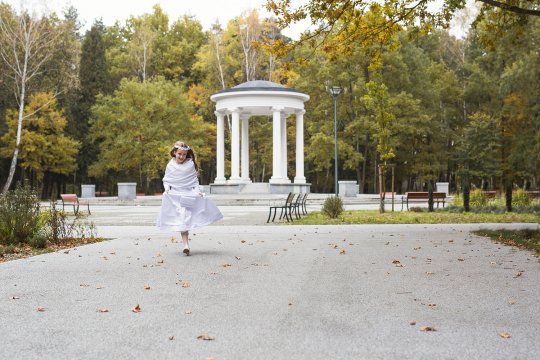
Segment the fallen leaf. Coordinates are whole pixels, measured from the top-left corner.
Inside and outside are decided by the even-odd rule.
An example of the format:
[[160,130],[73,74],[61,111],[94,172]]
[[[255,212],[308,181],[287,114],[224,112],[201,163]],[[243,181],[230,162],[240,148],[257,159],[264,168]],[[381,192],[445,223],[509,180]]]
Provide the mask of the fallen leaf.
[[334,247],[332,248],[337,249],[338,247],[338,245],[336,244],[332,246]]
[[226,267],[228,267],[232,266],[232,265],[228,263],[225,263],[221,266]]
[[241,257],[237,256],[234,257],[238,260],[241,260]]
[[105,256],[100,257],[104,260],[108,260],[109,259]]
[[88,287],[91,285],[87,284],[80,284],[80,287]]
[[341,250],[339,254],[345,254],[346,252],[346,250],[344,249],[342,250]]
[[169,339],[170,340],[174,340],[175,337],[174,336],[170,336]]
[[518,271],[518,274],[517,272],[513,278],[516,278],[522,276],[523,272],[524,271]]
[[107,309],[99,309],[95,312],[103,313],[107,313],[110,311]]
[[40,306],[38,306],[37,309],[38,312],[44,312],[45,310],[45,308]]
[[507,332],[501,332],[497,334],[499,335],[499,336],[503,338],[511,338],[511,334]]
[[458,261],[464,261],[466,260],[462,258],[458,258]]
[[434,327],[428,326],[422,326],[420,329],[420,331],[428,332],[431,331],[437,331]]
[[156,263],[160,264],[163,264],[164,262],[163,258],[162,260],[160,260]]
[[64,254],[69,254],[69,252],[71,251],[68,250],[64,251]]
[[246,241],[245,240],[241,240],[241,243],[245,243]]
[[145,284],[144,287],[144,289],[148,290],[152,288],[147,284]]
[[185,310],[185,314],[192,314],[192,311],[191,310],[187,310],[186,312]]
[[215,337],[213,337],[209,335],[205,334],[201,335],[200,334],[197,338],[197,339],[211,341],[211,340],[215,340]]
[[409,324],[409,325],[413,326],[416,325],[416,321],[412,320],[414,321],[410,321]]
[[96,289],[102,289],[105,287],[101,286],[96,286]]
[[138,304],[137,303],[133,309],[132,308],[132,312],[133,312],[137,313],[141,311],[140,305]]
[[190,287],[190,283],[187,281],[183,281],[182,286],[184,288],[188,288]]
[[11,299],[13,300],[20,299],[18,296],[12,296]]
[[399,260],[393,260],[392,263],[393,264],[397,267],[403,267],[403,266],[400,262]]

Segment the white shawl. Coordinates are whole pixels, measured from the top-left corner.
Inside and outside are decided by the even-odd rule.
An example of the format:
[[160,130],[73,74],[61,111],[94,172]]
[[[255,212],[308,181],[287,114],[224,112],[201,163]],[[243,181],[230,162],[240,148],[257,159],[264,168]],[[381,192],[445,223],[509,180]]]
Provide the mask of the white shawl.
[[199,184],[194,164],[191,158],[187,158],[182,164],[177,164],[175,157],[166,165],[165,175],[162,180],[166,191],[171,187],[174,188],[179,188],[188,190],[197,189]]

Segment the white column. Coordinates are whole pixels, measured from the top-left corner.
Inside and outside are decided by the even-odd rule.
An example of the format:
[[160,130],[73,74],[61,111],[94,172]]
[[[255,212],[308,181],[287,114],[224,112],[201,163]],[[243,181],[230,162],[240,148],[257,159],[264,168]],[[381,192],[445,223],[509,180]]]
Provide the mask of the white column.
[[296,171],[294,183],[306,184],[306,179],[304,173],[304,121],[303,117],[306,110],[302,110],[296,113]]
[[286,119],[287,115],[282,113],[281,116],[281,157],[282,177],[285,182],[290,182],[288,175],[288,171],[287,140],[287,126]]
[[251,182],[249,175],[249,166],[250,162],[249,157],[249,115],[241,119],[242,126],[241,137],[241,174],[242,182]]
[[225,156],[224,141],[224,114],[219,112],[215,112],[217,119],[217,133],[216,156],[216,168],[217,172],[216,177],[214,181],[215,184],[222,184],[227,182],[224,175],[224,160]]
[[283,181],[282,176],[282,166],[281,153],[282,149],[281,140],[281,111],[284,108],[272,108],[273,114],[273,157],[272,176],[269,181],[271,183],[280,183]]
[[239,109],[232,109],[232,125],[231,154],[231,176],[229,181],[233,183],[240,181],[239,170],[240,140],[239,113]]

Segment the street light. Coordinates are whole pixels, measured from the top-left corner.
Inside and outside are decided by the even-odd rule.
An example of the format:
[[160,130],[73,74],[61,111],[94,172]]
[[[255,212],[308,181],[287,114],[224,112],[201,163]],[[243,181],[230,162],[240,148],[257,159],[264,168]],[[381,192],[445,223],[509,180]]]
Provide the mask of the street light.
[[333,98],[334,104],[334,135],[335,145],[334,149],[335,155],[335,196],[338,196],[338,152],[337,129],[337,109],[336,102],[337,98],[341,92],[342,88],[338,86],[332,86],[328,89]]

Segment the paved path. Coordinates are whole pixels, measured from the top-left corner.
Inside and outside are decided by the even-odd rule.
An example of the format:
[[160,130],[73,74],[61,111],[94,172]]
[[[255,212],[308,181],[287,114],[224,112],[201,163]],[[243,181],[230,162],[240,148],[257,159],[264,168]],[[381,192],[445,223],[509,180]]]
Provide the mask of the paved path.
[[[151,226],[157,207],[124,207],[95,207],[91,219],[97,223],[99,233],[114,240],[41,256],[0,264],[0,358],[13,359],[424,359],[535,359],[540,356],[540,262],[531,253],[507,247],[468,233],[480,225],[378,225],[332,226],[262,225],[266,220],[266,208],[222,208],[226,218],[220,223],[192,233],[193,256],[185,257],[180,253],[181,245]],[[420,331],[425,326],[436,328],[434,332]],[[139,313],[131,312],[136,303],[142,308]],[[523,227],[532,225],[512,224],[505,227]],[[502,338],[499,333],[509,333],[511,338]],[[202,340],[198,336],[208,336],[214,340]]]

